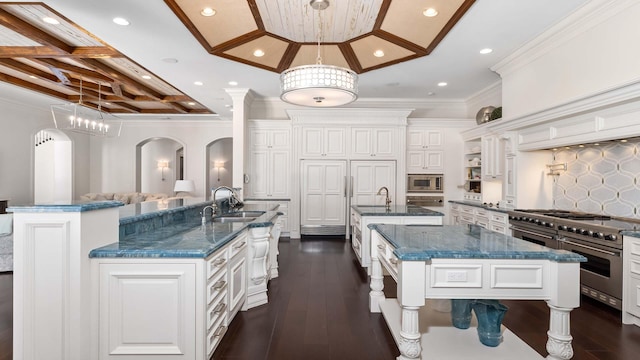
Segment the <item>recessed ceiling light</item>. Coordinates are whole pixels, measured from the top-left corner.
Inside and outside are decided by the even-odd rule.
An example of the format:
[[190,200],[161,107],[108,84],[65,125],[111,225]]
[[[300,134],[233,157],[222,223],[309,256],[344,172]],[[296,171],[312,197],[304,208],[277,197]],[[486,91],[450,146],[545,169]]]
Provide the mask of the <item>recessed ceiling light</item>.
[[106,102],[103,104],[107,105],[111,105],[111,103],[110,102]]
[[194,85],[201,86],[203,85],[203,82],[199,81],[195,81],[194,84]]
[[446,82],[440,82],[437,84],[439,87],[443,87],[448,85],[448,83]]
[[228,85],[233,86],[237,86],[238,84],[238,82],[234,81],[230,81],[229,80]]
[[595,146],[599,146],[601,144],[599,143],[594,143]]
[[130,25],[130,22],[124,18],[118,17],[117,17],[113,19],[113,22],[116,24],[124,26]]
[[265,55],[264,51],[260,49],[258,49],[254,51],[253,54],[256,57],[261,57]]
[[164,62],[169,63],[178,63],[178,59],[174,58],[165,58],[161,60]]
[[438,15],[438,11],[436,9],[432,8],[428,8],[423,11],[423,15],[427,17],[433,17],[437,15]]
[[629,140],[623,139],[621,140],[620,141],[620,142],[625,143]]
[[427,95],[429,96],[433,96],[436,94],[433,92],[428,92]]
[[551,149],[554,151],[555,151],[559,150],[556,148]]
[[29,78],[36,79],[37,79],[37,77],[33,75],[30,75]]
[[58,25],[59,23],[60,22],[56,19],[51,17],[45,17],[41,19],[46,23],[54,25]]
[[579,148],[584,148],[584,145],[581,144],[577,146],[581,147]]
[[142,75],[141,77],[144,79],[148,80],[151,79],[151,76],[147,75]]
[[212,9],[213,8],[205,7],[207,8],[203,8],[200,13],[201,13],[202,16],[204,16],[208,17],[213,16],[216,14],[216,10]]
[[480,49],[480,54],[488,54],[492,52],[493,50],[489,48],[485,48],[481,50]]
[[568,146],[566,147],[564,148],[566,149],[570,149],[572,148]]
[[188,102],[188,105],[193,106],[197,104],[194,102]]
[[377,50],[373,53],[375,57],[383,57],[385,55],[383,50]]

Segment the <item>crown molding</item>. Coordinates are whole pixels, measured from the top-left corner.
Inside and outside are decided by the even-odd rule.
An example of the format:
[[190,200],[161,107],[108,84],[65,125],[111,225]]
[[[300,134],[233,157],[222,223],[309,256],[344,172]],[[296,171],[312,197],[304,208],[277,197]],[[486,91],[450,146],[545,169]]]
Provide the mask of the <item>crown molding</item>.
[[379,123],[392,126],[403,125],[407,125],[407,118],[414,109],[394,109],[380,108],[376,109],[370,108],[324,108],[320,109],[297,110],[291,109],[286,111],[291,119],[293,126],[297,125],[313,123],[322,124],[366,124]]

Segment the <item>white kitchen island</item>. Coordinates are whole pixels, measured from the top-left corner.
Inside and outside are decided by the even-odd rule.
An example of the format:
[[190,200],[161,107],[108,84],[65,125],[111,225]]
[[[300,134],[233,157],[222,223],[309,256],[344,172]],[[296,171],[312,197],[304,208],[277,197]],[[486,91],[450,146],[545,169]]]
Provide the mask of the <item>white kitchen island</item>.
[[409,205],[375,206],[356,205],[352,205],[351,210],[352,244],[352,248],[362,267],[366,268],[370,276],[371,253],[370,240],[371,232],[367,225],[371,224],[412,224],[435,225],[442,225],[444,214],[439,212],[417,206]]
[[[370,224],[372,231],[372,265],[370,303],[370,312],[382,312],[401,353],[398,359],[522,359],[541,359],[538,354],[503,327],[503,341],[498,347],[488,347],[480,344],[473,327],[465,330],[454,328],[442,315],[425,308],[428,299],[525,299],[546,300],[550,310],[550,316],[547,346],[547,359],[566,360],[574,357],[571,342],[569,313],[580,304],[579,279],[579,263],[587,259],[577,254],[561,250],[550,249],[473,225],[455,226],[411,226]],[[398,284],[397,299],[386,299],[383,292],[383,266]]]

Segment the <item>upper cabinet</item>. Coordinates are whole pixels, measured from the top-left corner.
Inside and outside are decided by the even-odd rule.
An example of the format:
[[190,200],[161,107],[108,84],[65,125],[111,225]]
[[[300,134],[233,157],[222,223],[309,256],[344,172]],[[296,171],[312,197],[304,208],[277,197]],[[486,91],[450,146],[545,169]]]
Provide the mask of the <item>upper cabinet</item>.
[[351,154],[350,158],[375,159],[395,159],[398,155],[397,151],[398,147],[396,143],[397,133],[397,128],[354,128],[351,129]]
[[346,128],[342,127],[304,127],[302,130],[302,149],[301,154],[302,158],[346,158]]
[[249,159],[247,191],[246,197],[269,199],[275,198],[282,199],[287,199],[291,196],[289,192],[290,186],[291,142],[291,131],[289,127],[269,127],[261,123],[249,127],[249,136],[251,149],[249,153]]
[[415,128],[409,128],[407,132],[407,173],[442,173],[444,169],[443,158],[443,133],[439,130]]
[[505,154],[504,141],[497,135],[486,135],[482,137],[482,148],[483,160],[482,171],[483,179],[486,180],[501,179],[503,175],[504,169]]
[[425,150],[442,149],[443,145],[443,136],[442,132],[438,130],[426,129],[407,129],[407,150]]

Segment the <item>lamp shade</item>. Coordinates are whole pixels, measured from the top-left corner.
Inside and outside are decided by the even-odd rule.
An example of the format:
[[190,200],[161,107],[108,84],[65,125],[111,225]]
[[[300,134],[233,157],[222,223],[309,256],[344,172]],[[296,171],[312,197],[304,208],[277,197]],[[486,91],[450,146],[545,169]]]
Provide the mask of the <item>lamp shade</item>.
[[195,185],[193,180],[176,180],[175,186],[174,187],[174,191],[177,192],[191,192],[195,190]]

